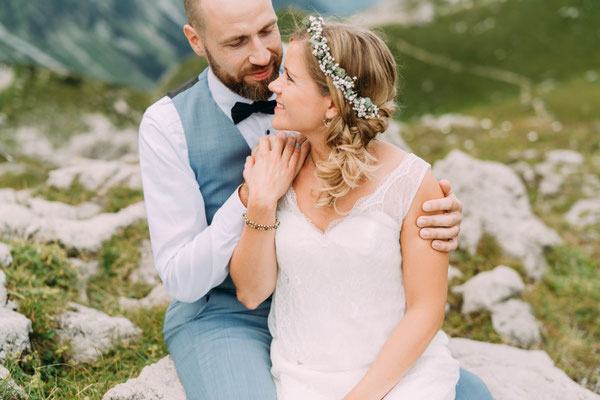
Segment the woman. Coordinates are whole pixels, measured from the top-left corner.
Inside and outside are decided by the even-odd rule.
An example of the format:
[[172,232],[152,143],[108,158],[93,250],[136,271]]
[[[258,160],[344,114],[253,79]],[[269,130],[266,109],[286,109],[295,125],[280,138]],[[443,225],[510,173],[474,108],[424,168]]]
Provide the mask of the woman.
[[394,108],[396,80],[394,59],[385,44],[372,32],[349,26],[324,22],[312,16],[307,27],[292,35],[285,61],[284,73],[269,86],[277,97],[273,128],[300,132],[310,144],[310,154],[295,176],[300,151],[294,138],[261,138],[258,152],[246,162],[244,177],[250,193],[244,230],[230,263],[230,273],[237,289],[238,299],[251,309],[257,306],[275,291],[269,319],[269,328],[273,337],[271,348],[272,372],[280,399],[454,399],[454,389],[459,376],[459,367],[446,348],[447,337],[441,330],[446,299],[448,255],[432,249],[429,242],[420,238],[414,222],[420,213],[419,204],[443,195],[426,162],[393,146],[376,140],[377,134],[385,131]]

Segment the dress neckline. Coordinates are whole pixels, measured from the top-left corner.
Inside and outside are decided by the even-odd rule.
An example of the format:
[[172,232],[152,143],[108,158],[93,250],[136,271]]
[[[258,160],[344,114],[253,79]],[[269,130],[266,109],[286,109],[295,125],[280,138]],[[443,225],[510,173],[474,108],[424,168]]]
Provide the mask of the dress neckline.
[[374,190],[367,194],[357,199],[351,209],[342,217],[334,219],[326,226],[325,230],[322,230],[314,224],[314,223],[300,208],[297,201],[297,195],[292,183],[286,195],[291,197],[291,203],[296,210],[311,227],[324,237],[338,225],[350,217],[369,199],[381,191],[385,183],[389,181],[396,171],[400,170],[404,166],[406,165],[408,160],[417,157],[412,153],[407,153],[397,166],[395,167],[385,175],[376,186]]

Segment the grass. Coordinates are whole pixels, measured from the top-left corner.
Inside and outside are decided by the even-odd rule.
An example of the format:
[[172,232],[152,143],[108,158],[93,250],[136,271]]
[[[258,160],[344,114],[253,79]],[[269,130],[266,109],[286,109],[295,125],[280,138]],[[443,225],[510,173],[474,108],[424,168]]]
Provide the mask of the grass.
[[[77,301],[80,276],[67,260],[67,254],[58,245],[40,245],[23,242],[12,243],[14,261],[6,270],[9,296],[19,302],[19,312],[32,320],[34,332],[31,336],[32,349],[16,359],[11,359],[6,364],[13,378],[29,395],[31,399],[72,399],[79,398],[100,399],[104,393],[117,384],[137,375],[143,367],[157,361],[168,354],[162,338],[162,324],[165,309],[160,307],[151,310],[127,311],[120,308],[118,302],[120,296],[143,297],[152,289],[146,285],[130,283],[126,278],[139,263],[139,248],[141,241],[148,238],[147,224],[141,222],[124,230],[106,242],[97,257],[100,262],[100,272],[88,282],[87,292],[90,300],[89,306],[114,315],[123,315],[143,330],[143,336],[138,342],[125,346],[118,346],[112,349],[96,362],[77,365],[70,361],[68,345],[56,341],[54,316],[61,313],[68,301]],[[79,254],[83,259],[90,260],[94,255]]]

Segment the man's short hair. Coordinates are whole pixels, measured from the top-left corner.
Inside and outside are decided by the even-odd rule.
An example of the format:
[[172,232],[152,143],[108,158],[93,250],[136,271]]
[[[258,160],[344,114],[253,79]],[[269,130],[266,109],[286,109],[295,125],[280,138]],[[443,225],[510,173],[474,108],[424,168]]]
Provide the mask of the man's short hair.
[[201,7],[201,0],[184,0],[184,6],[188,21],[189,24],[196,29],[200,29],[200,30],[204,29],[204,24],[202,12]]

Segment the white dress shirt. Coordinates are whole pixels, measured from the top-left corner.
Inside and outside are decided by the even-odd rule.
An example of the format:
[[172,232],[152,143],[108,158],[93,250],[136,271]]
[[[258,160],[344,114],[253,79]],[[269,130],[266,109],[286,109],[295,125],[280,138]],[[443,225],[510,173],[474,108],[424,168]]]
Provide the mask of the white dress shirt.
[[[155,266],[168,294],[172,297],[183,302],[193,302],[205,295],[208,291],[222,283],[227,276],[230,258],[242,232],[244,207],[236,190],[216,213],[209,227],[207,223],[203,198],[189,162],[187,146],[183,126],[175,107],[170,98],[165,96],[148,108],[143,117],[139,132],[139,151],[145,201]],[[260,137],[272,130],[272,115],[255,113],[236,125],[251,149],[255,147]],[[215,102],[231,120],[231,107],[237,102],[252,103],[228,89],[208,70],[208,85]]]

